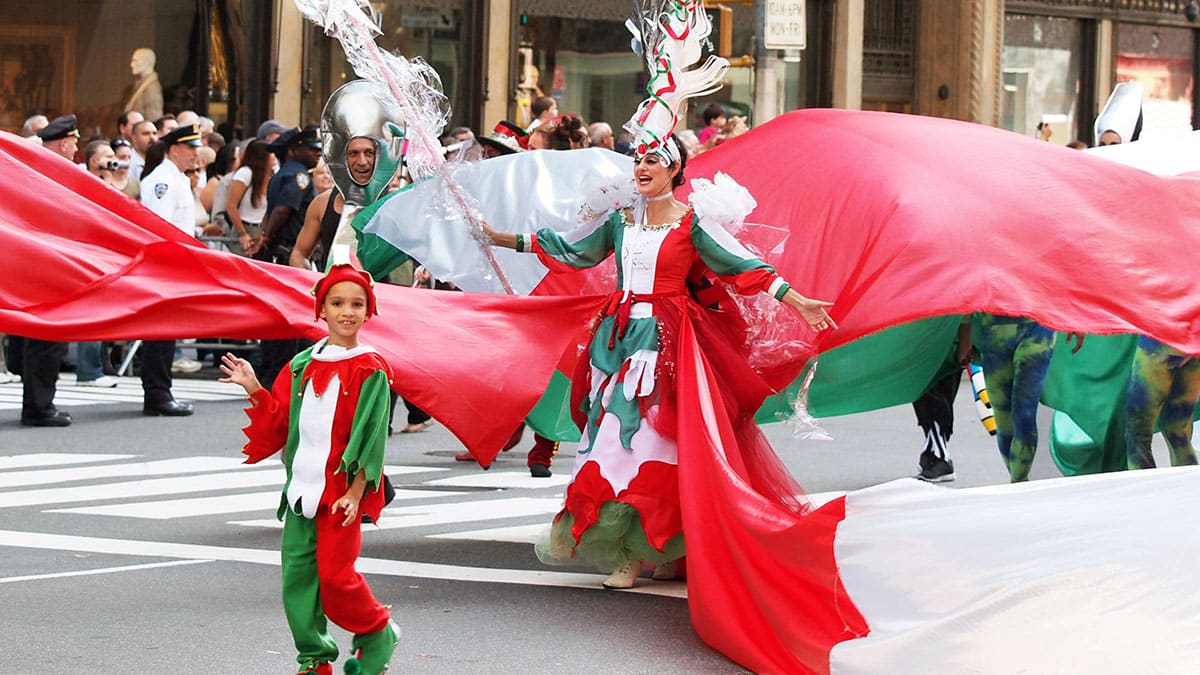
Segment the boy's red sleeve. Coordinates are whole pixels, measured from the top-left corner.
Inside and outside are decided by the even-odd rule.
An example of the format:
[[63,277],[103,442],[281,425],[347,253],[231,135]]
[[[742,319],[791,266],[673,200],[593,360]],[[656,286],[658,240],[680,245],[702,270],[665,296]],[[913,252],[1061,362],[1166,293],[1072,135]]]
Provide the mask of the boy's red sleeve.
[[248,464],[256,463],[270,456],[285,446],[289,431],[289,420],[292,385],[292,373],[290,365],[285,366],[275,380],[271,391],[262,388],[250,396],[251,406],[245,410],[251,423],[242,429],[248,440],[243,449]]

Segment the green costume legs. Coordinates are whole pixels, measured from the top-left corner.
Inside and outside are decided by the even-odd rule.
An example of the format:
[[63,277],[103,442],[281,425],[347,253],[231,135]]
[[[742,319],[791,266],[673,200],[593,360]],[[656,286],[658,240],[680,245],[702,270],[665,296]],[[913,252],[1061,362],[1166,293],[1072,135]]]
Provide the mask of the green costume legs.
[[1161,419],[1161,427],[1170,452],[1172,466],[1197,464],[1197,456],[1192,445],[1193,413],[1200,395],[1200,359],[1182,353],[1158,341],[1141,336],[1134,356],[1126,392],[1126,433],[1127,465],[1129,469],[1153,468],[1156,464],[1152,455],[1151,444],[1156,424]]
[[1012,482],[1027,481],[1037,447],[1038,437],[1036,414],[1057,334],[1029,319],[984,315],[981,320],[982,343],[980,347],[986,382],[995,419],[999,449],[1009,471]]
[[315,522],[295,514],[288,510],[285,515],[281,546],[283,605],[298,654],[298,661],[302,667],[335,661],[338,656],[338,647],[328,631],[326,616],[321,605],[316,552],[317,539]]

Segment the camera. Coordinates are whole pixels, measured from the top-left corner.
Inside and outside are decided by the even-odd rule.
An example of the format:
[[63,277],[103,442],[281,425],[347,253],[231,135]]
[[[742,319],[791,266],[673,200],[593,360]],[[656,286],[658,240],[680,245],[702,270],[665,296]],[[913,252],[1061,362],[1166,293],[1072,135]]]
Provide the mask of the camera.
[[112,159],[108,160],[100,161],[97,166],[97,170],[105,170],[112,171],[124,169],[128,169],[130,165],[129,161]]

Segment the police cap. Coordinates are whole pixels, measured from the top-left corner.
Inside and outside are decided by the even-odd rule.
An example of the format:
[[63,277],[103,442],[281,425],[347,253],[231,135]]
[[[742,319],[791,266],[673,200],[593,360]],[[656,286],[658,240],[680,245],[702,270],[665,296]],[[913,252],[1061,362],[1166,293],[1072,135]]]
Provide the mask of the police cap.
[[72,136],[77,137],[80,135],[77,127],[75,115],[65,115],[56,118],[36,134],[45,142],[58,140]]
[[182,125],[163,136],[160,140],[168,146],[175,144],[184,144],[197,147],[202,146],[200,127],[198,123],[196,124]]
[[310,125],[305,127],[295,138],[293,144],[294,146],[305,145],[317,149],[322,149],[323,145],[318,126],[314,125]]

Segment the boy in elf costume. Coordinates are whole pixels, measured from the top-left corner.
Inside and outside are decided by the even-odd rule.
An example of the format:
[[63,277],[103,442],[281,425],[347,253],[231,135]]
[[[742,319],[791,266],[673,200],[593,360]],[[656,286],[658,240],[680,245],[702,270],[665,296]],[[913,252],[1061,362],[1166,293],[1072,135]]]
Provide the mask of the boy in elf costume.
[[245,430],[249,440],[244,449],[248,463],[256,463],[282,449],[287,478],[277,516],[284,522],[281,544],[283,605],[297,648],[301,674],[330,675],[339,650],[327,629],[326,617],[353,634],[354,657],[345,664],[346,673],[378,674],[386,669],[399,634],[386,606],[380,605],[355,567],[361,544],[360,520],[367,515],[376,523],[385,500],[381,487],[388,424],[390,368],[373,348],[357,343],[358,330],[377,310],[370,276],[350,264],[347,247],[334,247],[337,261],[314,287],[317,318],[326,320],[330,335],[294,357],[275,380],[272,391],[263,389],[248,362],[229,353],[223,357],[221,381],[238,383],[246,390],[252,405],[246,410],[251,423]]

